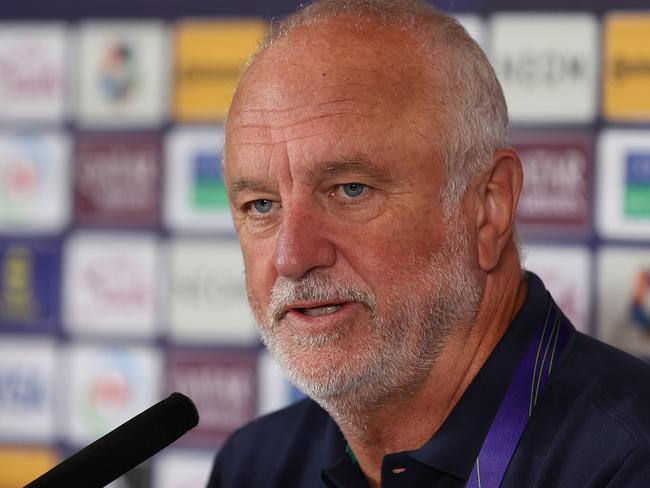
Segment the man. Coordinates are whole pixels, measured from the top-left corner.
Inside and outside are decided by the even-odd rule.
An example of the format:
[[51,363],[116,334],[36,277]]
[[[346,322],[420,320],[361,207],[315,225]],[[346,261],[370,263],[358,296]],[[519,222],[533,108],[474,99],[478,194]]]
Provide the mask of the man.
[[499,487],[650,486],[650,374],[641,362],[577,333],[558,309],[536,276],[522,273],[513,229],[516,207],[522,183],[521,162],[506,144],[507,114],[501,87],[483,53],[456,22],[418,0],[323,0],[295,13],[267,40],[241,80],[229,114],[226,135],[225,180],[244,257],[248,296],[264,341],[289,376],[310,398],[236,431],[218,455],[209,484],[218,487]]

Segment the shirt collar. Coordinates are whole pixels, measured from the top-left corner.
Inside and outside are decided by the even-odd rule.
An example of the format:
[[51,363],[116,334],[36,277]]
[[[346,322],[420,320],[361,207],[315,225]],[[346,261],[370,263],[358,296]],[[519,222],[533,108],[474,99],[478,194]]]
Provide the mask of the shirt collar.
[[[542,282],[534,273],[526,272],[524,277],[528,286],[526,299],[523,305],[477,375],[447,418],[435,434],[420,448],[409,453],[413,459],[430,467],[449,474],[457,478],[468,480],[485,438],[516,368],[531,338],[538,320],[543,320],[551,299]],[[324,444],[328,446],[325,464],[328,477],[347,479],[351,476],[361,476],[349,456],[345,452],[346,443],[335,423],[330,419],[330,426]]]
[[443,471],[461,479],[468,480],[477,457],[511,379],[539,321],[544,320],[550,298],[541,280],[535,274],[527,272],[525,276],[528,286],[526,300],[481,369],[445,421],[431,439],[420,448],[410,453],[412,458],[435,469]]

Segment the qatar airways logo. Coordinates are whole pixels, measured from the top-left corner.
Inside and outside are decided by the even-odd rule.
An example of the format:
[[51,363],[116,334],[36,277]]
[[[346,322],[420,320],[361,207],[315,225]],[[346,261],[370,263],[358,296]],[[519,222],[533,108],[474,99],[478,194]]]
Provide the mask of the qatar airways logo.
[[257,396],[258,384],[256,355],[248,352],[239,353],[230,351],[200,351],[189,349],[177,349],[171,351],[167,368],[167,390],[184,392],[193,399],[201,413],[200,423],[197,429],[189,433],[189,437],[194,441],[218,442],[238,427],[254,418],[257,413]]
[[133,210],[148,209],[157,195],[158,164],[154,154],[126,148],[101,151],[88,155],[78,170],[78,191],[92,199],[96,207],[114,210],[135,209]]

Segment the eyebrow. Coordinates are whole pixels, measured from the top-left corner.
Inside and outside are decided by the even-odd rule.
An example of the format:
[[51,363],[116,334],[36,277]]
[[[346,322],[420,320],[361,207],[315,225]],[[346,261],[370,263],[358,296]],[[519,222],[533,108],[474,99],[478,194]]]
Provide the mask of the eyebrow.
[[344,158],[322,164],[315,165],[308,169],[306,173],[307,177],[310,181],[318,181],[325,178],[338,176],[353,173],[368,177],[377,182],[386,182],[390,180],[391,170],[387,167],[378,165],[363,155],[356,155]]
[[[337,160],[314,164],[305,171],[306,181],[314,183],[326,179],[348,174],[355,174],[367,177],[378,183],[385,183],[391,180],[391,173],[390,168],[378,165],[363,155],[355,155]],[[234,196],[244,191],[269,191],[268,182],[252,178],[238,178],[228,183],[227,187],[230,194]]]

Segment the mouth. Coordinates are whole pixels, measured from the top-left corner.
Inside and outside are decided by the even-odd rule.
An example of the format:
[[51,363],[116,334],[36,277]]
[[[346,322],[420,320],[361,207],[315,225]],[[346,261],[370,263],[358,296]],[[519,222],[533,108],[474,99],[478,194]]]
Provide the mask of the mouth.
[[326,305],[306,308],[298,308],[292,309],[299,313],[311,317],[318,317],[331,314],[335,312],[341,308],[343,304],[330,304]]
[[302,303],[291,305],[285,308],[282,315],[293,314],[297,314],[306,317],[321,317],[331,315],[335,313],[347,304],[345,303]]

